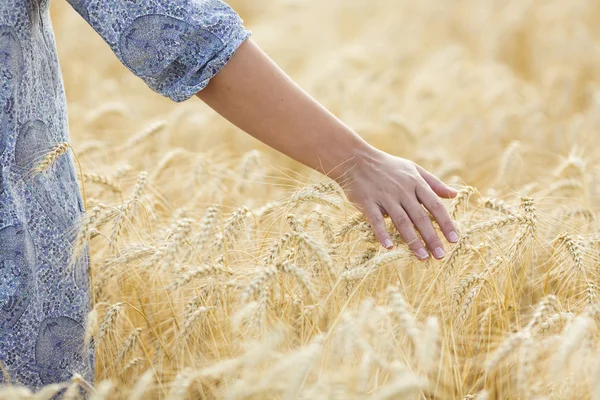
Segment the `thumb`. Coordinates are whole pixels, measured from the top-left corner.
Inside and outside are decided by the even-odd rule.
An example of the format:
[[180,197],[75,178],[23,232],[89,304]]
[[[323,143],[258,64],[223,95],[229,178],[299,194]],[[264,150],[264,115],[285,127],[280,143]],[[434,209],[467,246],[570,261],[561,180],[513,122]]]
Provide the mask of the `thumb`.
[[448,186],[439,179],[437,177],[418,165],[417,164],[417,169],[420,174],[426,182],[431,188],[439,197],[446,198],[454,198],[458,192],[454,189]]

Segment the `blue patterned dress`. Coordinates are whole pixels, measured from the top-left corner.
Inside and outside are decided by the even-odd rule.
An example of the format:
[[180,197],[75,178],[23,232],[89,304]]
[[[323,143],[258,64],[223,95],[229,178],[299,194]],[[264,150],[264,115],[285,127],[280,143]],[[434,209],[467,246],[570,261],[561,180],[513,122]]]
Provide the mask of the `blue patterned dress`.
[[[55,144],[68,141],[66,103],[49,13],[49,0],[0,0],[0,360],[13,382],[35,389],[45,384],[69,380],[73,373],[79,373],[91,380],[93,376],[93,352],[84,346],[84,327],[89,304],[88,260],[84,257],[75,263],[75,271],[67,271],[70,248],[74,239],[73,228],[84,209],[71,155],[65,153],[46,173],[31,175],[32,169]],[[186,100],[205,87],[209,81],[225,64],[249,34],[238,15],[220,0],[69,0],[73,7],[100,34],[123,64],[145,81],[151,89],[178,102]]]

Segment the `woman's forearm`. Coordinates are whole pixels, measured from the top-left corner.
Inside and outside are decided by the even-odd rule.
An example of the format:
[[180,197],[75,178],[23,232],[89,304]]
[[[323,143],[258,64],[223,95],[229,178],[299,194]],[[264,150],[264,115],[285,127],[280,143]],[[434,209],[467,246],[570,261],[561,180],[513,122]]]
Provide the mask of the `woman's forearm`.
[[228,63],[197,96],[216,111],[241,129],[273,148],[314,169],[338,180],[353,163],[368,157],[375,149],[312,98],[292,81],[253,41],[248,40],[238,50]]

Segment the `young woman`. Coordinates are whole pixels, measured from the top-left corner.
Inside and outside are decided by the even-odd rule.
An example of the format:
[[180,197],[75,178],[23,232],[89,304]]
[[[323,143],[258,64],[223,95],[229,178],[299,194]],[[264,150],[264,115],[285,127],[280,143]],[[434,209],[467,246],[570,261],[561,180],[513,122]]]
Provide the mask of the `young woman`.
[[[196,95],[219,113],[245,131],[279,151],[329,176],[342,185],[349,199],[367,216],[379,242],[388,249],[394,246],[385,227],[384,216],[389,215],[406,243],[420,259],[444,257],[443,245],[433,226],[427,210],[433,215],[447,240],[455,243],[458,239],[455,227],[439,197],[451,198],[457,193],[412,161],[389,155],[372,147],[293,83],[251,40],[238,15],[221,0],[69,0],[73,7],[104,39],[121,61],[153,90],[179,103]],[[91,380],[93,373],[91,350],[82,351],[86,315],[89,310],[89,290],[86,259],[76,261],[76,274],[66,273],[72,237],[67,235],[84,211],[72,159],[64,155],[45,173],[32,176],[31,172],[40,157],[55,145],[68,140],[66,104],[48,8],[50,0],[1,0],[0,5],[0,360],[12,382],[34,388],[50,383],[68,380],[76,372]]]

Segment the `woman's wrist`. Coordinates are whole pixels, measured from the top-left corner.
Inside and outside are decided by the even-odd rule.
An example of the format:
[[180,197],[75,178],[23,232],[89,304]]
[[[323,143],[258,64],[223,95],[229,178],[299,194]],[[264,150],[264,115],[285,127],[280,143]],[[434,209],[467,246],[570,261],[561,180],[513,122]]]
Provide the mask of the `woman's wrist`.
[[326,155],[331,164],[329,171],[321,171],[342,186],[349,181],[358,173],[377,164],[377,160],[380,159],[382,152],[369,144],[353,132],[352,134],[358,136],[354,138],[344,146],[332,145],[330,150],[331,154]]

